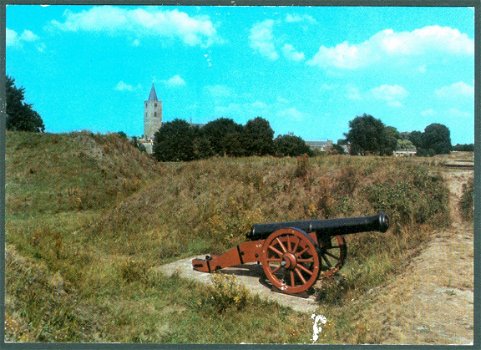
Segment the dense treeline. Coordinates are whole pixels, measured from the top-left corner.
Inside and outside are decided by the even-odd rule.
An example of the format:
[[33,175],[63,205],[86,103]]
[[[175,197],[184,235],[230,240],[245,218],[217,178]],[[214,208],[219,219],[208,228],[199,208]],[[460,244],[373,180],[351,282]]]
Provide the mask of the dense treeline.
[[179,119],[164,123],[154,136],[153,154],[158,161],[187,161],[207,158],[213,156],[233,156],[231,157],[272,155],[279,156],[294,156],[313,153],[301,138],[291,135],[280,135],[274,139],[274,132],[268,121],[260,117],[256,117],[243,125],[239,124],[228,118],[219,118],[200,127]]
[[452,148],[449,129],[445,125],[436,123],[431,124],[426,127],[423,132],[417,131],[399,133],[395,127],[387,126],[379,119],[377,119],[370,115],[364,114],[362,116],[358,116],[349,123],[350,130],[345,135],[347,139],[339,141],[349,145],[349,152],[353,155],[364,155],[368,154],[383,155],[392,155],[395,150],[416,150],[416,155],[421,156],[432,156],[436,154],[449,154]]

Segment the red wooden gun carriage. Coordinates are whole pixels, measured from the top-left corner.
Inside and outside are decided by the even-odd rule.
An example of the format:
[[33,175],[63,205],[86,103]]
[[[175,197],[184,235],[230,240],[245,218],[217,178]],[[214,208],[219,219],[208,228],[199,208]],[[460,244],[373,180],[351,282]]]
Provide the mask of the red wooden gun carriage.
[[192,265],[195,270],[205,272],[214,272],[223,268],[236,266],[248,263],[260,263],[267,278],[274,288],[288,294],[295,294],[305,292],[316,282],[320,275],[331,276],[343,266],[347,253],[347,246],[343,235],[373,231],[386,232],[389,226],[388,216],[381,211],[379,214],[371,216],[322,220],[313,220],[260,224],[253,225],[247,236],[248,241],[242,243],[220,255],[207,256],[203,259],[192,259]]

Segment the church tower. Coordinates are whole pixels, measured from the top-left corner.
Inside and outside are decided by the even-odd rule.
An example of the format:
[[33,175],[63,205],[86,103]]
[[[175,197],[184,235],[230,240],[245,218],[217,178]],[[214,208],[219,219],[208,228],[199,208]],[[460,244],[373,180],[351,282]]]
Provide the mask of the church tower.
[[144,101],[144,139],[149,140],[153,140],[155,132],[161,127],[162,123],[162,101],[158,100],[155,89],[154,84],[152,84],[148,100]]

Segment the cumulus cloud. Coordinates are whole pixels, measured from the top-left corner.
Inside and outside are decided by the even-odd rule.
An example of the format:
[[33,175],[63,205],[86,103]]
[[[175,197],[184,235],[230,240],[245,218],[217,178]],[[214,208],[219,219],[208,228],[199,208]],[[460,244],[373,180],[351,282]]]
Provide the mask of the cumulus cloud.
[[25,30],[20,34],[19,34],[14,30],[7,28],[6,29],[6,45],[7,47],[16,46],[21,46],[23,43],[28,42],[33,42],[38,40],[39,38],[36,34],[31,31],[27,29]]
[[249,38],[249,44],[252,49],[270,60],[274,61],[278,59],[279,55],[274,44],[273,27],[275,23],[274,20],[269,19],[264,21],[254,24],[250,31]]
[[296,51],[296,49],[290,44],[284,44],[282,51],[285,57],[289,60],[297,62],[305,59],[305,56],[303,52]]
[[283,118],[285,118],[296,121],[300,121],[304,119],[305,116],[303,112],[299,111],[298,109],[294,107],[289,107],[291,108],[284,109],[278,112],[277,115]]
[[389,106],[394,107],[402,107],[402,100],[408,96],[408,91],[403,87],[399,85],[382,85],[375,88],[371,89],[371,93],[374,98],[385,101]]
[[223,85],[209,85],[205,87],[206,92],[212,96],[216,98],[229,97],[231,97],[233,94],[232,90],[227,86]]
[[346,93],[346,97],[350,100],[354,101],[358,101],[362,99],[361,92],[358,87],[352,86],[348,86],[347,89]]
[[75,12],[68,10],[63,13],[64,21],[50,21],[53,27],[63,31],[76,32],[82,31],[89,32],[105,32],[113,35],[119,33],[129,33],[138,36],[155,36],[165,38],[175,38],[180,40],[185,44],[191,46],[209,46],[218,40],[215,26],[207,16],[192,16],[176,9],[172,10],[168,10],[153,8],[144,9],[140,8],[134,9],[123,8],[112,6],[96,6],[86,10]]
[[170,78],[166,80],[163,81],[163,82],[166,86],[173,87],[181,87],[186,85],[186,83],[184,79],[179,75],[175,75]]
[[462,82],[457,82],[447,86],[444,86],[436,90],[435,93],[437,97],[445,99],[445,98],[462,97],[474,97],[474,86],[461,81]]
[[421,113],[422,116],[426,117],[430,117],[436,115],[436,113],[432,108],[428,108],[430,109],[423,110]]
[[346,41],[332,47],[321,46],[316,54],[308,62],[309,65],[323,68],[356,69],[365,67],[376,63],[385,58],[389,58],[403,56],[413,56],[436,52],[447,54],[462,55],[474,55],[474,40],[470,38],[465,34],[454,28],[435,25],[425,27],[411,31],[400,32],[396,32],[391,29],[387,29],[377,33],[365,41],[358,44],[351,44]]
[[298,23],[305,22],[313,24],[318,22],[312,17],[313,16],[307,15],[291,14],[287,14],[285,18],[285,22],[288,23]]
[[458,108],[450,108],[447,112],[448,116],[453,118],[462,119],[473,119],[474,118],[473,113],[472,113],[457,109]]
[[140,89],[140,85],[134,86],[125,82],[121,80],[121,81],[118,82],[114,88],[115,90],[120,91],[128,91],[130,92],[135,90]]

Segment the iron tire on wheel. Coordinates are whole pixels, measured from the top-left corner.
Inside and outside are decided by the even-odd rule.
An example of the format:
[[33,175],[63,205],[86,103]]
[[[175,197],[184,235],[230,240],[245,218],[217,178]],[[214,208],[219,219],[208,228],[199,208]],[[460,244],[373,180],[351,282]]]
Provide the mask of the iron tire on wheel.
[[321,268],[317,246],[313,240],[303,231],[295,228],[282,228],[270,234],[265,241],[261,253],[261,262],[265,275],[273,286],[284,293],[289,294],[295,294],[307,291],[318,279]]

